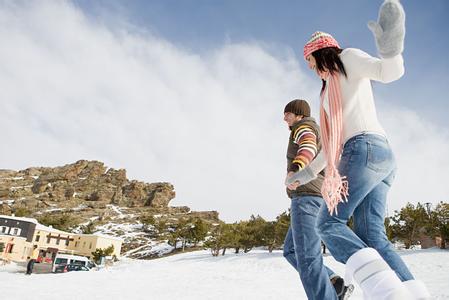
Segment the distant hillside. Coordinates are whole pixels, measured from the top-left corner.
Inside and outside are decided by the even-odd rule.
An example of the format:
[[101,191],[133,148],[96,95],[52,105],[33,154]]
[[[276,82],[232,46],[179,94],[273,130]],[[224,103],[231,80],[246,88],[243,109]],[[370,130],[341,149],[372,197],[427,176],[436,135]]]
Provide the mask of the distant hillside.
[[51,225],[62,230],[74,232],[94,232],[98,231],[123,238],[125,243],[122,249],[124,253],[136,258],[144,258],[156,256],[163,252],[170,252],[171,247],[148,230],[148,224],[144,225],[141,220],[149,217],[165,224],[177,224],[181,219],[192,218],[198,218],[207,223],[219,223],[218,212],[214,211],[196,212],[190,210],[188,206],[172,207],[168,204],[176,196],[173,184],[164,182],[154,183],[146,183],[134,180],[128,180],[124,169],[117,170],[106,167],[102,162],[81,160],[75,163],[53,168],[43,167],[33,167],[20,171],[0,170],[0,214],[33,217],[47,225]]

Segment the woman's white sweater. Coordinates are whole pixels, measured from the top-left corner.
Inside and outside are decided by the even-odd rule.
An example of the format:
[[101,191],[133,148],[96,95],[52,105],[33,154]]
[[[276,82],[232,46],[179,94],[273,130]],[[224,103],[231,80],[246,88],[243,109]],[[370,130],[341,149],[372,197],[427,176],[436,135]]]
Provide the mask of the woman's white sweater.
[[[347,48],[341,52],[340,57],[344,65],[347,75],[347,79],[344,75],[340,74],[340,79],[342,102],[343,130],[343,140],[345,142],[352,137],[364,133],[371,133],[383,135],[385,136],[385,132],[377,118],[371,84],[371,80],[387,83],[397,80],[404,74],[404,66],[403,59],[401,54],[387,59],[383,58],[381,59],[373,57],[359,49],[351,48]],[[302,184],[304,184],[316,178],[317,174],[324,169],[327,163],[325,154],[321,151],[308,166],[289,178],[289,184],[297,180]],[[326,112],[328,112],[328,97],[326,88],[325,92],[323,105]]]

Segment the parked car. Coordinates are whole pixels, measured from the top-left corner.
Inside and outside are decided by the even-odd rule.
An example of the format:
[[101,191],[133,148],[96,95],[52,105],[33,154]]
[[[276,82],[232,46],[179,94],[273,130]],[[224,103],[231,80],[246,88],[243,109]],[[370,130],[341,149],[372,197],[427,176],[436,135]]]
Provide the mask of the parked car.
[[64,273],[74,271],[89,271],[91,270],[87,267],[82,265],[76,264],[70,264],[66,265],[59,265],[56,267],[54,272],[57,273]]
[[59,266],[69,265],[72,264],[81,265],[89,268],[93,264],[92,263],[87,257],[75,255],[58,253],[55,258],[53,264],[53,272],[56,272],[56,268]]

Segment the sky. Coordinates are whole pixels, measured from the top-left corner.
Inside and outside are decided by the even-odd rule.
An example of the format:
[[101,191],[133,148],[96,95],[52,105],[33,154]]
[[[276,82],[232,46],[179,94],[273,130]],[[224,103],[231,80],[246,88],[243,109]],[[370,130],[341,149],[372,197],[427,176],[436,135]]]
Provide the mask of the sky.
[[[186,205],[195,210],[217,210],[223,220],[230,222],[248,218],[252,213],[271,220],[290,206],[283,185],[285,174],[285,152],[289,132],[282,120],[284,105],[295,97],[311,101],[313,114],[317,116],[320,82],[307,67],[301,55],[303,45],[315,30],[331,32],[343,47],[356,47],[376,56],[375,42],[365,23],[376,18],[381,1],[273,1],[86,1],[0,1],[0,113],[3,145],[0,149],[0,169],[18,170],[33,166],[57,166],[72,163],[80,159],[98,160],[113,168],[125,168],[129,178],[147,182],[167,181],[174,184],[177,195],[170,205]],[[398,166],[397,178],[391,190],[388,205],[389,215],[407,203],[448,201],[447,183],[449,166],[449,138],[445,87],[449,84],[449,62],[444,50],[449,46],[448,27],[449,3],[445,1],[403,1],[407,17],[407,31],[404,54],[406,73],[399,81],[387,85],[373,83],[379,119],[386,130],[396,155]]]

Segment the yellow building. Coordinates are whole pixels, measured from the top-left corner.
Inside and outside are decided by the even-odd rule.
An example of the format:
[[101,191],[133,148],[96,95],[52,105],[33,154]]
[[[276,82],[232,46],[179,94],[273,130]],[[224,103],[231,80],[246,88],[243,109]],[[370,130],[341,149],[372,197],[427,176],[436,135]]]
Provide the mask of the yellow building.
[[113,245],[114,249],[113,255],[119,258],[122,244],[122,239],[110,236],[97,234],[77,234],[65,232],[51,227],[42,225],[32,218],[23,218],[11,216],[0,215],[0,259],[15,261],[26,261],[31,255],[33,246],[37,244],[39,251],[39,257],[37,261],[52,262],[57,253],[66,253],[85,256],[91,258],[94,251],[98,248],[103,249]]
[[37,223],[33,237],[33,245],[37,245],[39,250],[39,261],[41,260],[45,262],[52,262],[57,253],[68,253],[77,254],[71,251],[70,243],[74,241],[75,234],[66,232],[47,226]]
[[26,241],[26,239],[22,237],[13,237],[2,235],[0,233],[0,260],[11,261],[25,261],[31,252],[32,251],[32,247],[30,243]]
[[91,257],[93,252],[98,248],[104,249],[110,247],[111,245],[114,246],[114,250],[112,254],[119,258],[120,258],[120,254],[122,243],[122,239],[114,237],[104,235],[96,234],[82,234],[78,235],[75,235],[73,244],[70,244],[70,249],[74,251],[75,254]]
[[33,245],[32,243],[37,221],[34,219],[0,215],[0,259],[10,261],[23,261],[27,260],[32,251]]

